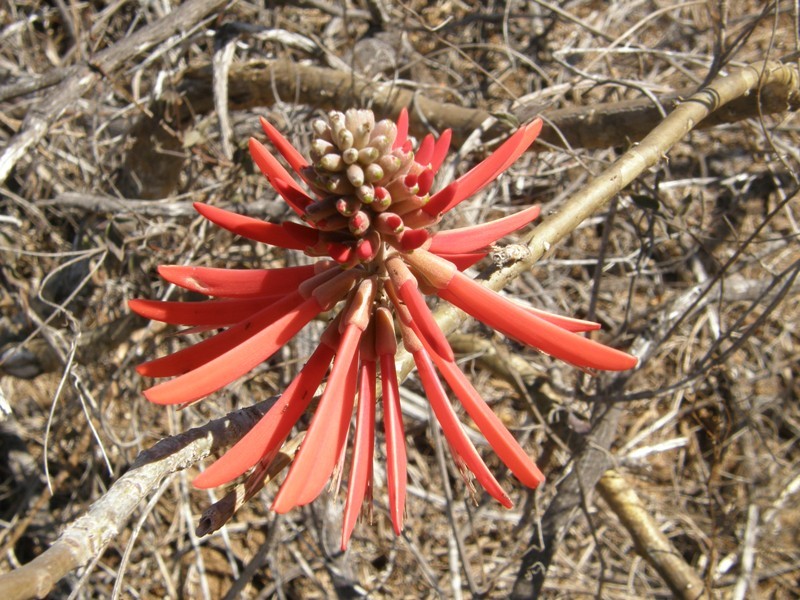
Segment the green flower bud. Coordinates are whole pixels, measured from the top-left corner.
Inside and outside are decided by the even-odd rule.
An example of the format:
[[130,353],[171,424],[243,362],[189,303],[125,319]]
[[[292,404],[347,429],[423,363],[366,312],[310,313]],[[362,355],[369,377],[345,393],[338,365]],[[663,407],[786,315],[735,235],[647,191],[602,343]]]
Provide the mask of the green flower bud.
[[322,157],[319,161],[319,166],[323,169],[330,172],[336,172],[343,171],[346,166],[341,154],[337,153],[330,153]]
[[367,232],[370,226],[370,219],[367,213],[359,210],[354,215],[350,217],[348,224],[350,231],[353,235],[360,236]]
[[373,183],[380,181],[384,176],[384,172],[380,165],[376,163],[373,163],[368,165],[364,171],[365,177],[368,182]]
[[379,165],[383,170],[385,176],[389,177],[394,175],[400,168],[402,164],[401,159],[393,154],[381,156],[375,164]]
[[330,193],[340,195],[346,195],[354,192],[353,186],[344,175],[338,173],[327,177],[324,181],[324,188]]
[[367,204],[371,204],[375,198],[375,194],[374,189],[372,185],[362,185],[355,190],[355,195],[362,203]]
[[346,196],[337,199],[336,204],[336,209],[342,216],[349,217],[355,214],[361,207],[361,202],[356,197],[350,196]]
[[380,153],[377,148],[371,146],[367,146],[358,151],[358,162],[363,165],[368,165],[376,161],[380,155]]

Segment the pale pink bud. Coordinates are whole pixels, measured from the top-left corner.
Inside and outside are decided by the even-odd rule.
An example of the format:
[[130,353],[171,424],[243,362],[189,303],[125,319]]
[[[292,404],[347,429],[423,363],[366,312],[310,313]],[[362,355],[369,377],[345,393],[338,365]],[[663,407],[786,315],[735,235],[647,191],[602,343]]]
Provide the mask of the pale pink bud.
[[355,214],[361,208],[361,202],[353,196],[349,196],[337,198],[336,205],[336,209],[342,216],[349,217]]
[[334,151],[336,147],[331,143],[321,138],[316,138],[311,142],[310,155],[313,161],[318,161],[324,156]]
[[355,148],[349,148],[341,153],[343,160],[347,165],[351,165],[358,161],[360,155],[359,151]]
[[355,164],[351,164],[347,169],[346,173],[349,181],[355,188],[361,187],[365,182],[365,172],[359,165]]
[[349,219],[348,224],[351,233],[356,236],[362,236],[369,228],[371,223],[368,215],[366,212],[359,210]]

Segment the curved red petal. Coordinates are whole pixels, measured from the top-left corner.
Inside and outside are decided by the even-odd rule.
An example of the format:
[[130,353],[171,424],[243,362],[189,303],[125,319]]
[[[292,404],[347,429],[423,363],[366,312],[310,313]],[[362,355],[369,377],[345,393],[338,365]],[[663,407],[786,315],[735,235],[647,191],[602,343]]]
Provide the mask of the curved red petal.
[[436,142],[431,160],[431,168],[434,172],[438,171],[447,155],[450,146],[452,135],[452,129],[446,129],[441,135]]
[[415,154],[415,160],[419,165],[426,166],[430,163],[433,155],[435,144],[434,138],[432,134],[427,134],[420,144]]
[[308,247],[316,244],[319,238],[319,234],[317,230],[296,223],[275,224],[242,215],[201,203],[194,203],[195,209],[204,217],[219,226],[233,233],[252,240],[288,249],[304,250]]
[[[323,309],[313,296],[267,326],[260,329],[254,326],[250,332],[251,319],[232,338],[237,344],[208,360],[208,355],[201,353],[193,357],[203,361],[200,365],[182,375],[144,391],[145,398],[156,404],[182,404],[199,400],[248,372],[268,358],[284,345],[304,326]],[[231,329],[207,341],[215,340],[235,329]],[[179,353],[164,358],[174,358]]]
[[345,550],[355,525],[368,489],[371,487],[375,432],[376,378],[376,364],[374,360],[365,360],[362,353],[362,361],[359,368],[359,383],[358,404],[355,429],[355,437],[352,455],[352,463],[343,519],[341,549]]
[[520,212],[489,222],[457,229],[441,231],[432,236],[428,251],[435,253],[466,253],[476,251],[490,245],[509,234],[529,224],[539,216],[540,206],[532,206]]
[[382,354],[380,359],[387,460],[387,482],[389,497],[390,514],[394,531],[398,536],[403,528],[403,519],[406,495],[407,461],[404,432],[400,403],[399,388],[393,354]]
[[472,169],[445,188],[432,196],[429,202],[422,210],[433,216],[437,216],[448,211],[465,199],[478,192],[493,181],[515,161],[533,142],[540,132],[542,125],[542,120],[538,119],[519,129],[488,157]]
[[315,265],[269,269],[232,269],[184,266],[163,265],[158,267],[158,271],[163,279],[185,289],[211,296],[231,298],[247,298],[288,293],[294,291],[305,281],[315,275]]
[[309,205],[316,201],[300,188],[289,183],[288,181],[280,179],[274,179],[269,182],[292,209],[296,213],[302,218],[306,215],[305,210]]
[[437,291],[438,295],[500,332],[562,360],[579,367],[616,371],[631,369],[639,363],[637,358],[621,351],[603,345],[592,340],[568,331],[539,317],[456,271],[447,287]]
[[451,262],[456,266],[459,271],[463,271],[472,266],[487,256],[488,252],[459,253],[453,254],[441,252],[434,252],[434,254]]
[[407,141],[409,120],[407,110],[405,107],[401,109],[396,122],[397,133],[394,141],[392,147],[394,149],[400,148]]
[[533,461],[521,447],[502,422],[486,403],[454,361],[446,361],[433,353],[432,357],[439,371],[445,379],[496,454],[521,483],[534,489],[546,479]]
[[274,146],[285,159],[296,173],[300,174],[303,169],[308,166],[308,163],[301,153],[271,124],[261,116],[260,122],[264,131]]
[[272,154],[259,142],[253,138],[249,139],[249,148],[252,158],[262,172],[291,208],[301,217],[304,213],[305,207],[313,201]]
[[454,360],[454,355],[446,337],[438,325],[417,286],[416,280],[410,278],[397,288],[397,293],[405,304],[419,329],[422,335],[430,345],[433,351],[447,360]]
[[137,372],[144,376],[153,377],[166,377],[183,374],[193,370],[239,345],[266,327],[270,325],[294,309],[302,302],[302,298],[298,291],[244,319],[234,326],[203,341],[166,356],[143,363],[137,367]]
[[582,332],[593,331],[601,329],[601,325],[595,322],[554,314],[532,307],[523,307],[528,311],[540,318],[568,331],[577,333]]
[[284,442],[296,422],[308,407],[333,358],[334,350],[325,344],[320,344],[308,360],[305,366],[286,389],[273,406],[251,430],[220,458],[193,480],[193,485],[203,490],[228,483],[252,467],[264,456],[280,447]]
[[346,328],[339,345],[329,379],[308,430],[286,478],[273,502],[272,509],[278,513],[285,513],[297,506],[308,504],[318,496],[331,476],[346,438],[354,403],[355,385],[350,382],[353,363],[362,331],[355,324]]
[[485,490],[506,508],[510,508],[514,505],[494,477],[463,430],[457,416],[435,371],[429,355],[423,349],[412,354],[424,389],[436,417],[448,442],[453,450],[464,462]]
[[226,327],[239,322],[248,316],[272,304],[280,299],[283,295],[253,298],[216,300],[204,302],[184,302],[137,299],[130,300],[128,304],[131,310],[142,317],[166,323],[181,325],[211,327]]

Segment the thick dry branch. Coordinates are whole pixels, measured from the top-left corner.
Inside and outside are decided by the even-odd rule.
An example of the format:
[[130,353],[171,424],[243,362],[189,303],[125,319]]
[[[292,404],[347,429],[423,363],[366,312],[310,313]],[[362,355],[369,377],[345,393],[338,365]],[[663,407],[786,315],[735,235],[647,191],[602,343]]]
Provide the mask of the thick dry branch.
[[[349,72],[300,64],[285,60],[251,62],[232,66],[229,76],[229,101],[231,107],[240,109],[271,105],[276,102],[275,89],[285,99],[297,98],[319,108],[329,109],[368,104],[379,115],[396,115],[404,107],[414,107],[435,130],[453,129],[455,143],[460,143],[491,115],[485,111],[437,101],[390,83],[378,83],[361,78]],[[662,112],[650,99],[598,104],[584,107],[542,111],[548,122],[539,139],[553,145],[590,148],[604,148],[629,145],[640,140],[662,120]],[[769,71],[758,93],[739,97],[704,122],[700,127],[710,127],[754,117],[797,109],[800,105],[800,82],[796,69],[788,66]],[[213,85],[212,66],[207,65],[188,70],[181,85],[185,98],[195,112],[209,112],[213,107]],[[693,93],[695,89],[685,89],[657,98],[664,111],[668,113]],[[420,118],[411,122],[423,123]]]
[[635,492],[621,474],[613,470],[608,470],[598,481],[597,488],[603,498],[622,523],[633,539],[638,553],[658,572],[676,596],[685,600],[697,600],[708,598],[703,582],[694,571],[683,559],[678,551],[661,531]]
[[271,399],[210,422],[203,426],[163,440],[150,449],[140,454],[128,472],[112,485],[108,492],[90,508],[88,512],[69,525],[49,549],[29,563],[9,573],[0,576],[0,595],[6,600],[17,600],[45,597],[57,582],[69,572],[86,564],[101,553],[126,525],[131,515],[167,475],[188,468],[218,449],[226,447],[242,437],[266,412],[275,400]]
[[10,141],[0,156],[0,184],[4,183],[17,161],[45,136],[54,122],[79,98],[92,88],[101,78],[110,76],[125,63],[172,36],[190,27],[205,16],[224,5],[229,0],[193,0],[180,6],[161,19],[139,30],[99,53],[87,64],[72,67],[58,86],[28,112],[19,131]]
[[[307,65],[281,59],[232,65],[228,74],[227,105],[230,109],[239,110],[270,106],[281,100],[300,98],[303,102],[321,109],[340,109],[344,107],[367,105],[380,116],[396,116],[403,107],[410,107],[423,118],[411,119],[416,135],[424,134],[423,123],[439,131],[449,128],[453,130],[455,143],[461,143],[492,115],[485,111],[437,101],[390,83],[378,83],[341,70]],[[172,132],[188,125],[194,116],[214,111],[213,66],[209,64],[191,68],[185,73],[179,88],[180,105],[175,107],[159,101],[149,108],[152,116],[143,116],[132,131],[136,143],[129,153],[125,172],[127,177],[117,185],[127,197],[163,198],[174,190],[184,160],[179,141]],[[560,147],[604,148],[629,145],[640,140],[662,120],[662,111],[669,112],[694,91],[688,89],[659,97],[659,107],[649,99],[597,104],[592,106],[542,111],[546,124],[538,140]],[[796,69],[787,66],[767,73],[758,93],[737,98],[702,123],[701,127],[710,127],[767,114],[800,108],[799,78]],[[497,127],[508,127],[508,120],[499,119]]]

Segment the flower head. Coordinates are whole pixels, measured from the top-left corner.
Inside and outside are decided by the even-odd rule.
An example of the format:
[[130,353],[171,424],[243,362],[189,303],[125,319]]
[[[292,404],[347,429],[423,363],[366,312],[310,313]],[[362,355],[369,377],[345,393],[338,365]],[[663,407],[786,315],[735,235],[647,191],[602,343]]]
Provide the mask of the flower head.
[[636,366],[636,358],[576,334],[600,326],[520,306],[465,276],[461,271],[485,257],[494,241],[532,222],[540,212],[535,206],[492,222],[432,234],[430,228],[448,211],[493,181],[529,147],[541,129],[540,119],[522,127],[485,160],[443,189],[431,193],[433,182],[450,146],[449,129],[437,139],[428,134],[415,150],[407,134],[408,118],[404,110],[397,121],[376,121],[370,110],[331,111],[327,120],[315,120],[309,163],[268,121],[261,121],[268,138],[305,185],[301,185],[263,145],[251,138],[251,155],[274,188],[304,223],[270,223],[199,203],[194,206],[201,215],[225,229],[244,237],[321,258],[315,265],[274,269],[237,270],[171,266],[159,267],[160,276],[178,286],[216,299],[206,302],[130,301],[131,309],[148,318],[202,330],[224,330],[195,345],[138,366],[141,375],[172,378],[143,392],[153,403],[186,405],[208,396],[268,359],[315,317],[336,307],[340,307],[306,364],[262,420],[232,448],[193,481],[197,487],[208,488],[228,483],[253,467],[262,477],[324,380],[325,385],[305,436],[272,506],[280,514],[315,500],[333,475],[342,478],[353,412],[355,417],[342,543],[345,548],[364,500],[371,497],[378,380],[380,376],[390,512],[395,532],[402,529],[406,483],[406,450],[395,361],[398,334],[413,357],[422,385],[461,471],[473,474],[482,487],[507,508],[512,504],[462,428],[444,385],[456,396],[499,457],[523,484],[534,488],[545,478],[460,370],[446,338],[435,322],[424,295],[437,295],[507,336],[585,369],[622,370]]

